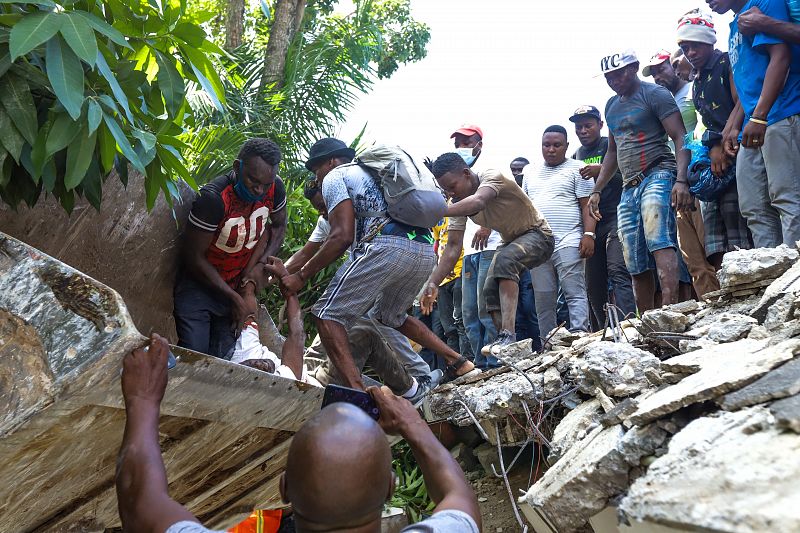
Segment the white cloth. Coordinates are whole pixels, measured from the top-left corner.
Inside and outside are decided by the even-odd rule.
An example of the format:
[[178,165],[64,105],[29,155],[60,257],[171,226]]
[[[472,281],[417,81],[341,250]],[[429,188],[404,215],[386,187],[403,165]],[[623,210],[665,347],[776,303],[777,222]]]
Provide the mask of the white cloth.
[[[250,359],[262,359],[272,361],[276,369],[274,374],[290,379],[299,380],[293,372],[288,366],[282,364],[281,360],[277,355],[261,344],[257,327],[249,322],[244,328],[236,342],[233,353],[230,361],[237,364]],[[314,378],[308,375],[306,368],[303,366],[303,374],[299,381],[321,387],[321,384]]]
[[480,250],[472,247],[472,242],[476,233],[480,228],[480,226],[467,217],[466,226],[464,233],[463,242],[464,255],[465,257],[479,252],[496,250],[498,246],[502,243],[502,239],[499,233],[494,230],[491,231],[486,248]]
[[583,232],[583,222],[579,199],[589,197],[594,187],[594,180],[584,180],[579,172],[586,164],[581,161],[567,159],[564,163],[554,167],[545,164],[535,165],[528,165],[522,170],[524,175],[522,188],[548,222],[555,238],[555,251],[568,247],[579,247]]
[[329,221],[321,216],[319,216],[317,223],[308,240],[315,243],[321,243],[325,241],[330,234],[331,228]]

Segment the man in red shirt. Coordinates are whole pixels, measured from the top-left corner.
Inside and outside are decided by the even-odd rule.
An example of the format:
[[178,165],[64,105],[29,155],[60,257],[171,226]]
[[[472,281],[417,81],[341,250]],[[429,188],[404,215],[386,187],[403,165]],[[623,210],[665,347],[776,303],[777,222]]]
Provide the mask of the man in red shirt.
[[247,141],[241,148],[230,172],[216,178],[202,187],[192,207],[183,237],[182,266],[174,292],[174,313],[180,346],[226,359],[232,351],[238,329],[247,314],[245,303],[236,290],[242,283],[255,283],[248,274],[258,262],[265,262],[267,257],[276,255],[283,242],[286,225],[286,194],[284,184],[275,172],[282,156],[279,147],[270,139],[256,138]]

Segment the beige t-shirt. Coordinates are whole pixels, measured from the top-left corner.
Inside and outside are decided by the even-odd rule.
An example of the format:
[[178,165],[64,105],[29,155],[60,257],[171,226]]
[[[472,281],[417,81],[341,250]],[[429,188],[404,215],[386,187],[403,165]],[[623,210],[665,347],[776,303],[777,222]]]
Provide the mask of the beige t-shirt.
[[[479,183],[478,189],[488,186],[498,194],[493,200],[489,201],[484,209],[468,218],[481,226],[490,228],[499,232],[504,242],[509,242],[523,234],[537,228],[547,235],[553,235],[550,226],[533,204],[531,200],[514,180],[506,178],[499,170],[488,169],[478,173]],[[466,226],[466,217],[450,217],[448,230],[464,230]]]

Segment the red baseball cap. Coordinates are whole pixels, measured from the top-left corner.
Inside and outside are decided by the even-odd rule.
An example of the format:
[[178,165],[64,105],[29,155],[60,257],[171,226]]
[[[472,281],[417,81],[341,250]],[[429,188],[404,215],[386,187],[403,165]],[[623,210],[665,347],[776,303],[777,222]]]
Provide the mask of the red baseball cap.
[[471,124],[463,124],[455,131],[451,134],[450,138],[454,138],[457,134],[461,134],[469,137],[477,133],[482,140],[483,134],[481,129],[479,126]]
[[667,50],[662,49],[658,52],[652,56],[648,63],[642,70],[642,75],[646,77],[651,76],[651,67],[659,65],[666,61],[670,60],[672,54]]

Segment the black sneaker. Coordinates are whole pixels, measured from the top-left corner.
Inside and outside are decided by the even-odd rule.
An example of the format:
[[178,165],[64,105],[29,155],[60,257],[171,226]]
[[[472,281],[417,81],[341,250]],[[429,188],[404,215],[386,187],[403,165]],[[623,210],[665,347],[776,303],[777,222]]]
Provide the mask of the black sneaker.
[[437,369],[432,371],[426,376],[416,377],[418,388],[414,396],[408,399],[414,407],[418,407],[423,401],[429,392],[438,386],[443,376],[443,372]]
[[485,356],[493,356],[497,357],[504,348],[512,343],[516,342],[516,337],[515,333],[505,330],[501,330],[496,337],[495,341],[483,347],[481,353]]

